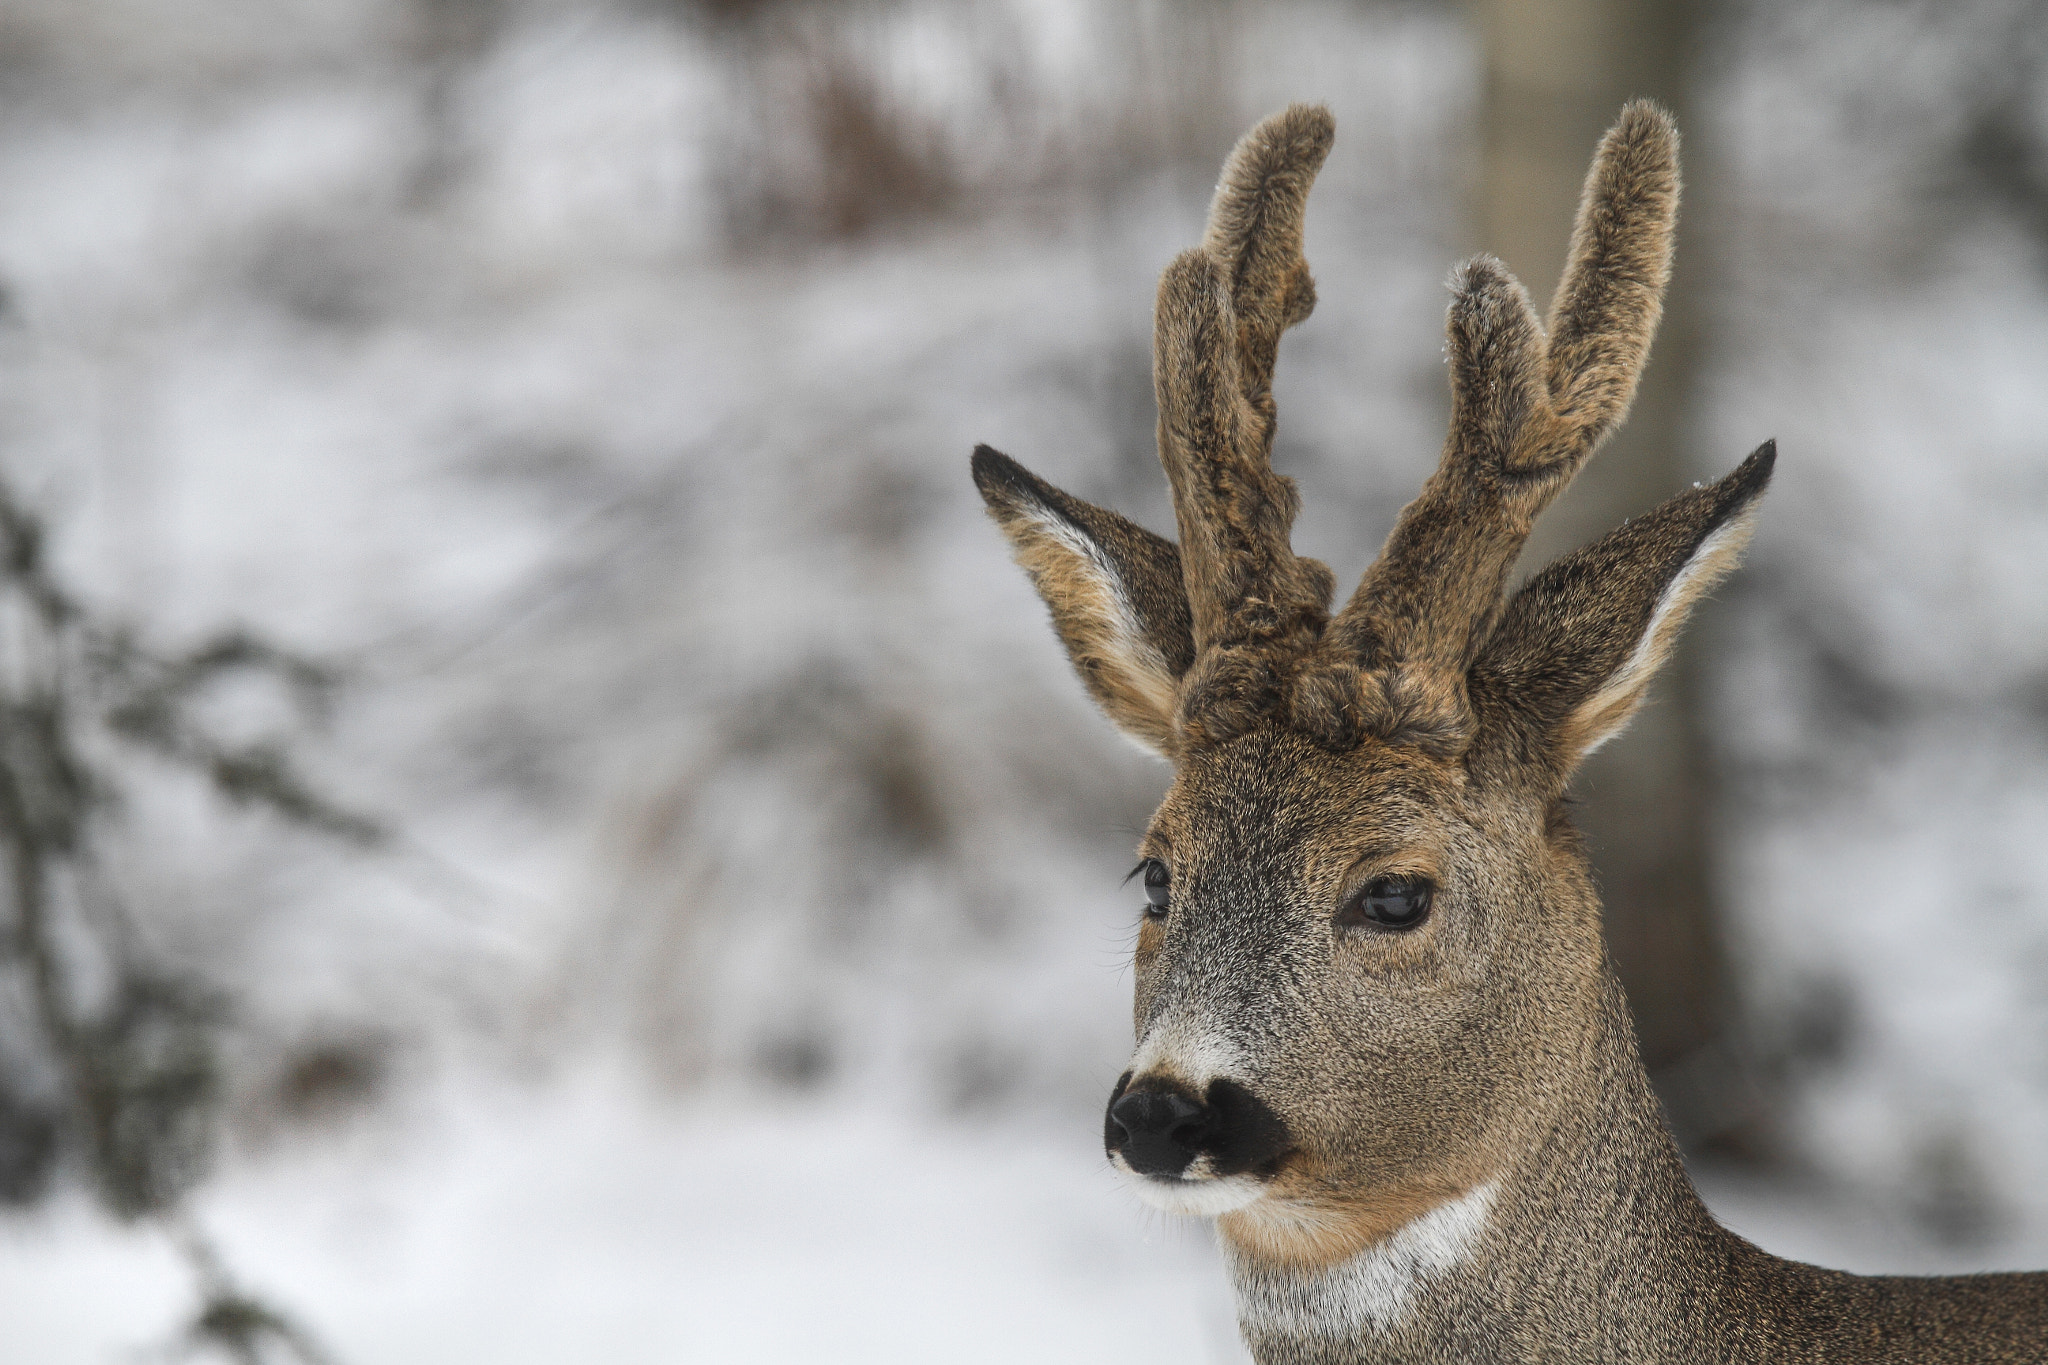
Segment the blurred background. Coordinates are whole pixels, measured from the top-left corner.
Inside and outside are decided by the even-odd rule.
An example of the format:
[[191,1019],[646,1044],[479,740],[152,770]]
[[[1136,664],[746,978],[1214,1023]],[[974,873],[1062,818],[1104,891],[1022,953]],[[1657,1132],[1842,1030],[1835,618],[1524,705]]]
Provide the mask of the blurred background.
[[1152,444],[1148,311],[1157,270],[1197,235],[1219,161],[1244,126],[1290,99],[1327,100],[1340,126],[1307,226],[1322,305],[1282,346],[1278,462],[1305,490],[1297,544],[1353,579],[1435,461],[1445,414],[1441,285],[1454,259],[1488,248],[1548,296],[1591,145],[1627,96],[1651,94],[1680,113],[1688,179],[1673,300],[1635,416],[1530,550],[1544,559],[1778,438],[1783,459],[1748,566],[1707,608],[1651,709],[1578,785],[1648,1063],[1716,1211],[1768,1249],[1864,1271],[2048,1265],[2048,16],[2029,0],[1439,0],[94,0],[0,0],[0,1085],[0,1311],[10,1361],[1119,1360],[1139,1348],[1237,1362],[1228,1292],[1203,1231],[1141,1212],[1101,1161],[1098,1109],[1128,1049],[1129,851],[1167,776],[1095,717],[966,479],[969,449],[988,440],[1078,494],[1171,527]]

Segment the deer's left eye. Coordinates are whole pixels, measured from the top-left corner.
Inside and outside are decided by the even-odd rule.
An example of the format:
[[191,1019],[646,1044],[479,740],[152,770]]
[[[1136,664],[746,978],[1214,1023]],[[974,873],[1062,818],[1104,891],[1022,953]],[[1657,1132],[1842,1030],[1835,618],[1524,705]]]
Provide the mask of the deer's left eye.
[[1164,863],[1156,859],[1147,859],[1140,866],[1139,870],[1147,902],[1146,917],[1157,919],[1165,917],[1170,901],[1170,873]]
[[1427,916],[1433,896],[1433,887],[1427,879],[1416,876],[1387,876],[1374,879],[1350,899],[1334,918],[1340,927],[1367,926],[1385,929],[1403,930],[1415,927]]

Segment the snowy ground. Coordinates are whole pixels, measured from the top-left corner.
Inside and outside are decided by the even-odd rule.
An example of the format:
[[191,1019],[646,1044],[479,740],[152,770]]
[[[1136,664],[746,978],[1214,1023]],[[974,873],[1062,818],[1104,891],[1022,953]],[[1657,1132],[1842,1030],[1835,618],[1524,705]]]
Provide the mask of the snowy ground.
[[[437,1365],[463,1359],[506,1365],[680,1365],[684,1362],[1112,1362],[1161,1357],[1208,1365],[1241,1361],[1227,1284],[1204,1223],[1170,1219],[1138,1203],[1105,1165],[1092,1124],[931,1115],[842,1103],[649,1102],[641,1088],[589,1081],[573,1087],[445,1093],[430,1126],[355,1132],[245,1160],[207,1191],[197,1213],[250,1283],[289,1309],[350,1365]],[[156,1233],[121,1231],[72,1201],[41,1221],[0,1220],[0,1303],[8,1361],[32,1365],[114,1365],[173,1340],[191,1306],[188,1270]],[[2048,1260],[2048,1244],[1959,1253],[1928,1242],[1911,1224],[1827,1191],[1711,1173],[1704,1186],[1721,1218],[1776,1252],[1866,1272],[1960,1272]]]
[[[287,1305],[345,1361],[366,1365],[485,1360],[507,1365],[603,1360],[618,1365],[820,1360],[849,1362],[1127,1360],[1160,1352],[1196,1363],[1240,1360],[1222,1272],[1203,1228],[1166,1221],[1119,1188],[1092,1131],[837,1107],[652,1106],[628,1090],[591,1084],[569,1091],[466,1096],[425,1141],[372,1138],[253,1163],[209,1189],[198,1213],[253,1285]],[[45,1365],[106,1365],[173,1336],[191,1301],[185,1267],[155,1235],[123,1233],[70,1204],[44,1224],[0,1223],[0,1302],[8,1360]]]

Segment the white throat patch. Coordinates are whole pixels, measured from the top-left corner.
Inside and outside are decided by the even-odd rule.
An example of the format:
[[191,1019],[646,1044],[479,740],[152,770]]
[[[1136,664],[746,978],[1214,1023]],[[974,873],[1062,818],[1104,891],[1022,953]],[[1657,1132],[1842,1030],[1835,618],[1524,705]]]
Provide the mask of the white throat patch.
[[1418,1289],[1466,1261],[1489,1224],[1499,1182],[1489,1182],[1408,1222],[1382,1241],[1333,1266],[1311,1271],[1285,1271],[1247,1265],[1225,1248],[1235,1285],[1240,1322],[1247,1334],[1322,1337],[1350,1335],[1369,1327],[1384,1331],[1397,1325]]

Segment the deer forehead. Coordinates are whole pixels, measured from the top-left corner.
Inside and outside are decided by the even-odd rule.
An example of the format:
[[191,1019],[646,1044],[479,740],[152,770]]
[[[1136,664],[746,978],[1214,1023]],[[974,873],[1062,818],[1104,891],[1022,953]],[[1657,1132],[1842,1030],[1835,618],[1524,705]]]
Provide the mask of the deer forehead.
[[[1439,860],[1448,846],[1473,829],[1463,772],[1457,767],[1399,747],[1369,742],[1339,755],[1277,727],[1184,754],[1169,791],[1150,824],[1141,852],[1166,863],[1182,887],[1274,897],[1290,886],[1323,892],[1373,857]],[[1403,870],[1432,874],[1440,869],[1423,864]]]

